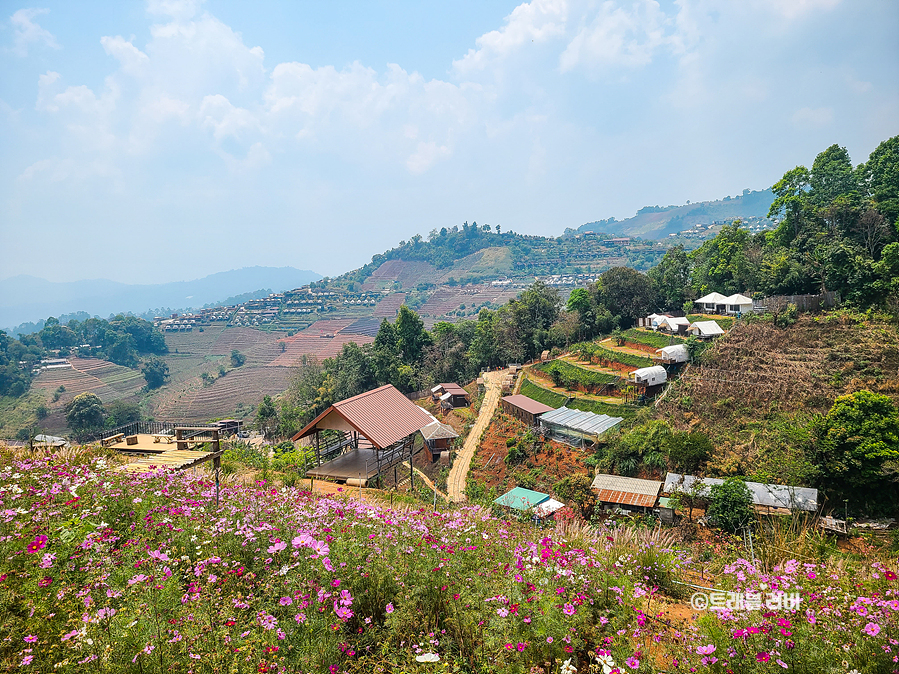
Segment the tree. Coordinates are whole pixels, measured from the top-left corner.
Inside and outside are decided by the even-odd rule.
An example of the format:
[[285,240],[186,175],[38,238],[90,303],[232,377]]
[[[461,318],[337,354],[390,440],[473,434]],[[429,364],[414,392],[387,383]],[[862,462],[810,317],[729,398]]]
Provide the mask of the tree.
[[150,390],[161,387],[165,382],[169,376],[169,368],[163,359],[157,356],[152,356],[143,363],[142,372],[146,382],[147,389]]
[[698,470],[700,466],[708,460],[714,450],[714,446],[708,436],[701,432],[676,432],[672,434],[667,446],[668,457],[669,461],[675,469],[690,473]]
[[698,296],[711,291],[716,291],[726,295],[751,290],[756,286],[757,265],[750,261],[748,253],[751,243],[751,234],[741,227],[741,222],[737,220],[732,223],[724,225],[719,233],[715,238],[705,242],[701,247],[688,254],[693,265],[692,290]]
[[587,474],[574,474],[564,478],[554,485],[554,490],[562,501],[574,504],[584,519],[590,521],[597,503],[597,494],[591,487],[592,481]]
[[230,356],[230,360],[232,367],[236,368],[241,366],[245,363],[246,357],[240,352],[236,349],[233,349]]
[[858,199],[858,184],[849,154],[846,149],[834,144],[818,155],[813,163],[809,178],[809,199],[816,208],[825,208],[842,196]]
[[78,395],[64,407],[66,421],[69,427],[78,434],[102,428],[104,420],[105,412],[102,402],[98,396],[90,392],[86,392]]
[[768,218],[782,218],[782,223],[777,230],[787,242],[798,236],[804,225],[808,208],[807,199],[807,194],[810,178],[808,169],[803,166],[797,166],[785,174],[772,188],[775,198],[769,209]]
[[689,286],[691,267],[689,257],[683,245],[678,245],[668,250],[658,265],[646,272],[664,308],[678,310],[682,308],[687,298]]
[[746,527],[753,521],[752,496],[743,479],[736,477],[725,478],[724,483],[711,486],[707,516],[713,525],[724,530],[734,533]]
[[814,426],[814,460],[820,479],[820,487],[826,491],[835,502],[845,499],[860,509],[876,508],[885,504],[887,492],[895,493],[895,488],[891,489],[883,470],[885,462],[899,460],[899,411],[888,396],[864,390],[838,397],[827,414],[816,419]]
[[871,153],[867,162],[859,166],[857,171],[861,188],[872,200],[877,209],[891,224],[899,226],[899,136],[895,136],[883,142]]
[[645,275],[633,269],[625,267],[615,267],[603,273],[597,283],[600,297],[603,303],[613,315],[621,316],[622,327],[629,327],[635,323],[637,318],[644,317],[655,308],[657,300],[656,294],[651,280]]
[[430,336],[425,329],[421,318],[407,306],[403,304],[400,308],[395,324],[398,348],[402,354],[402,359],[405,364],[410,365],[420,363],[426,346],[430,343]]
[[139,421],[141,417],[140,410],[138,404],[121,400],[115,400],[107,406],[107,412],[106,427],[112,428]]
[[270,395],[265,395],[257,410],[255,423],[258,429],[262,431],[267,438],[279,426],[278,412]]

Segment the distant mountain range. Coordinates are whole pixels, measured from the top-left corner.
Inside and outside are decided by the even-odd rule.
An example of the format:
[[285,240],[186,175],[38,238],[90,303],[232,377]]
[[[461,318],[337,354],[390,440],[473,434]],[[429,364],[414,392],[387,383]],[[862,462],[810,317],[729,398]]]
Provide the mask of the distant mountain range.
[[619,221],[614,218],[584,224],[575,230],[567,229],[565,234],[570,235],[589,231],[605,233],[618,236],[629,236],[647,239],[661,239],[699,224],[707,225],[715,222],[728,221],[738,218],[765,218],[774,199],[772,191],[769,189],[760,191],[744,190],[743,195],[712,201],[690,203],[680,206],[648,206],[639,210],[634,217]]
[[287,267],[264,267],[256,266],[213,274],[196,280],[147,285],[132,285],[102,279],[67,282],[53,282],[27,275],[20,275],[0,281],[0,326],[15,326],[26,321],[33,321],[75,312],[85,312],[105,318],[111,314],[127,312],[139,314],[160,309],[175,311],[197,308],[262,288],[277,292],[299,287],[323,277],[315,272]]

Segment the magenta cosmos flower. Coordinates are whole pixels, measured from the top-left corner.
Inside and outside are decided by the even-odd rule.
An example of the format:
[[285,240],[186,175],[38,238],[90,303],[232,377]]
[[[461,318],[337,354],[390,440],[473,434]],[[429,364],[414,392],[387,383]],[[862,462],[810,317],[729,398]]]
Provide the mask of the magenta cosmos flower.
[[864,628],[864,632],[870,636],[877,636],[881,630],[881,628],[878,623],[868,622]]
[[42,535],[38,535],[32,542],[28,544],[26,550],[28,554],[33,554],[46,547],[47,542],[48,540],[47,536]]

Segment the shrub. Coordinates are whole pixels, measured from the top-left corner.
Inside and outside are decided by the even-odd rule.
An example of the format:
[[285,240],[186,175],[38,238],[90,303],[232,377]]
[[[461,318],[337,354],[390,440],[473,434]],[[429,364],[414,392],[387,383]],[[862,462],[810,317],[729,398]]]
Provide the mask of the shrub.
[[754,519],[751,494],[743,479],[736,477],[725,478],[723,484],[713,485],[710,490],[709,505],[707,513],[710,522],[715,526],[729,532],[734,533],[749,526]]

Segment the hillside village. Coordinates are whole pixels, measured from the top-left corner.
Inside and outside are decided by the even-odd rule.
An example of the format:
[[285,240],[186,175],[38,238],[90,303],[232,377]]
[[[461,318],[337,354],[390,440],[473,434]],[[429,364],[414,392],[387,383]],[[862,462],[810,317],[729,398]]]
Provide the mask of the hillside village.
[[[37,528],[25,554],[38,553],[55,537],[39,568],[113,546],[116,525],[140,527],[149,552],[115,553],[141,573],[107,579],[126,588],[179,575],[175,549],[192,572],[171,589],[185,606],[215,591],[211,606],[224,599],[263,636],[252,658],[257,671],[270,671],[285,639],[300,639],[307,621],[316,625],[349,671],[368,671],[377,657],[366,650],[397,625],[424,619],[433,642],[451,639],[462,663],[483,657],[462,646],[480,621],[498,653],[544,648],[551,664],[560,665],[555,638],[580,662],[636,660],[714,665],[707,657],[728,644],[685,589],[717,593],[756,590],[805,566],[806,581],[795,580],[809,611],[826,617],[831,578],[849,615],[869,596],[893,597],[899,499],[899,322],[899,236],[882,195],[860,200],[852,217],[880,222],[880,239],[852,224],[835,231],[830,210],[842,193],[823,177],[845,153],[834,145],[812,171],[813,189],[797,193],[783,181],[774,186],[775,231],[727,223],[693,249],[583,232],[528,254],[528,238],[470,225],[399,246],[358,271],[246,302],[146,320],[130,316],[47,322],[39,333],[3,340],[2,434],[6,470],[0,496],[24,503],[23,478]],[[858,657],[841,646],[813,651],[820,639],[811,613],[771,612],[799,650],[786,668],[806,662],[871,662],[885,672],[886,635],[896,630],[894,599],[884,600],[851,627],[872,639]],[[40,592],[58,580],[19,563],[15,573]],[[838,248],[824,263],[806,254],[824,235]],[[786,646],[759,641],[746,656],[785,656]],[[128,648],[148,656],[160,638],[147,632]],[[60,525],[44,504],[85,511]],[[621,255],[653,258],[646,272],[615,262]],[[192,629],[179,612],[165,641]],[[585,569],[583,589],[563,570],[574,563]],[[514,637],[501,619],[527,612]],[[205,511],[233,514],[206,529]],[[230,640],[238,618],[216,617]],[[448,611],[471,611],[464,625],[447,619]],[[405,582],[424,594],[414,602],[402,593]],[[740,614],[741,629],[758,629],[753,616]],[[55,485],[45,499],[32,479]],[[634,632],[650,618],[660,633]],[[127,598],[108,611],[137,611]],[[670,632],[694,634],[695,643],[672,638]],[[603,598],[625,587],[620,604]],[[372,569],[347,580],[346,568]],[[538,589],[551,582],[560,601]],[[445,258],[460,249],[464,265]]]

